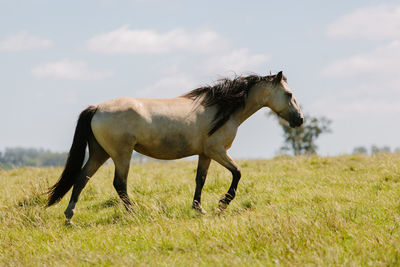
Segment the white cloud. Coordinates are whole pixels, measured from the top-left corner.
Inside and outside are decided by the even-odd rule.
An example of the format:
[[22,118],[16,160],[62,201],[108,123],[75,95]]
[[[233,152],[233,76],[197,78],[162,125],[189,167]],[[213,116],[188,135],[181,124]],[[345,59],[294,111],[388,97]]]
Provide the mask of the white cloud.
[[14,35],[9,36],[1,40],[0,41],[0,52],[16,52],[29,50],[33,50],[49,48],[53,45],[53,41],[49,39],[45,39],[38,37],[30,35],[26,32],[21,32]]
[[155,97],[159,98],[168,97],[176,97],[182,95],[187,92],[195,88],[198,83],[190,76],[180,73],[176,73],[171,75],[170,75],[159,80],[152,85],[145,87],[142,91],[138,92],[138,96],[143,97]]
[[329,93],[323,97],[320,97],[317,102],[312,105],[316,112],[322,112],[335,119],[344,119],[350,116],[368,117],[369,119],[383,117],[393,116],[400,113],[400,107],[398,99],[400,99],[400,92],[397,87],[400,82],[400,41],[394,41],[386,45],[381,46],[367,53],[355,55],[348,58],[340,59],[333,62],[323,69],[322,74],[328,78],[332,78],[331,82],[339,82],[335,91]]
[[231,51],[230,53],[212,57],[206,60],[203,66],[203,71],[210,74],[219,74],[233,71],[237,73],[249,72],[253,71],[257,68],[264,64],[268,61],[268,56],[261,54],[251,54],[247,48],[243,48],[245,49],[240,49]]
[[396,40],[386,45],[379,47],[368,53],[351,56],[352,57],[337,60],[328,65],[322,72],[324,75],[334,77],[351,77],[363,75],[373,75],[380,76],[385,79],[389,76],[398,77],[400,73],[400,41]]
[[370,40],[398,39],[400,35],[400,5],[379,5],[379,6],[360,8],[349,14],[342,16],[331,24],[328,28],[327,33],[329,37],[338,39],[359,38]]
[[226,41],[214,31],[209,30],[205,30],[189,33],[182,29],[175,29],[162,34],[151,30],[133,30],[126,26],[123,27],[107,33],[100,34],[89,39],[86,43],[86,47],[91,51],[111,54],[133,54],[156,53],[166,53],[176,50],[206,53],[218,50],[226,46]]
[[89,69],[87,63],[82,61],[73,61],[66,59],[61,61],[46,63],[42,64],[32,69],[31,72],[36,78],[44,79],[71,80],[99,80],[107,78],[112,76],[112,72],[108,71],[96,71]]

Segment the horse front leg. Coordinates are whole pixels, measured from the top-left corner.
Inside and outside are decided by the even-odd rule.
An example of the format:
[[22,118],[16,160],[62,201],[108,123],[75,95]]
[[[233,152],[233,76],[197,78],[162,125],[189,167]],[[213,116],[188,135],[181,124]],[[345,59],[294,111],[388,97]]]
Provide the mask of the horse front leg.
[[225,195],[219,202],[219,210],[222,211],[226,209],[229,204],[235,197],[238,184],[239,181],[241,177],[241,173],[239,169],[231,169],[232,177],[233,177],[232,180],[230,187],[228,191]]
[[201,213],[202,214],[206,214],[206,211],[202,208],[201,203],[201,195],[202,189],[204,185],[211,160],[210,158],[204,155],[199,155],[197,171],[196,176],[196,187],[193,201],[192,208]]
[[222,211],[226,209],[231,201],[235,198],[238,184],[241,177],[241,173],[239,168],[238,166],[229,155],[226,150],[225,148],[220,148],[222,149],[210,151],[210,155],[209,155],[212,159],[216,161],[229,170],[232,174],[232,181],[230,187],[228,191],[224,196],[224,197],[220,199],[219,204],[219,211]]

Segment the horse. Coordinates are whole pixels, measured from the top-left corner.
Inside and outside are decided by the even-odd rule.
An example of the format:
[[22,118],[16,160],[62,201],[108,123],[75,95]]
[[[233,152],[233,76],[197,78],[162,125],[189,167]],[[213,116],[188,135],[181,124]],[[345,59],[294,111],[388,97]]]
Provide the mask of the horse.
[[[302,112],[282,72],[273,75],[261,76],[254,74],[220,79],[215,84],[201,87],[175,98],[158,99],[125,97],[108,101],[95,106],[90,106],[80,113],[69,154],[63,171],[58,181],[49,189],[47,207],[57,203],[73,187],[71,198],[64,213],[67,222],[71,222],[80,193],[101,165],[111,158],[115,166],[113,185],[126,209],[132,212],[132,204],[127,192],[127,179],[133,150],[153,158],[171,160],[198,155],[198,166],[195,180],[196,184],[192,208],[202,214],[207,214],[201,205],[201,194],[212,159],[231,171],[232,181],[227,193],[219,200],[218,210],[224,211],[235,197],[241,174],[240,168],[229,155],[227,151],[234,141],[238,128],[244,121],[261,108],[268,107],[282,118],[289,122],[291,127],[298,127],[305,121]],[[87,145],[89,152],[88,159],[84,165],[85,154]]]

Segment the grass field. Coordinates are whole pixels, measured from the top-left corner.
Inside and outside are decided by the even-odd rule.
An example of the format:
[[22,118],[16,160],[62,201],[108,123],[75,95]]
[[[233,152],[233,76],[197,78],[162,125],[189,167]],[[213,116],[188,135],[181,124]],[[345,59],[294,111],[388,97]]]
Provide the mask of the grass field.
[[112,186],[113,165],[103,166],[83,191],[73,219],[74,226],[65,226],[63,212],[69,199],[69,194],[57,205],[47,209],[43,207],[47,198],[41,193],[58,178],[62,168],[26,168],[0,172],[0,266],[121,265],[151,265],[172,266],[176,265],[257,266],[271,265],[294,266],[304,265],[333,266],[400,266],[400,154],[381,154],[372,156],[345,156],[329,158],[313,157],[280,158],[258,161],[239,161],[242,173],[237,196],[226,211],[220,215],[217,211],[218,200],[228,189],[231,179],[230,173],[213,162],[202,194],[203,206],[209,213],[203,217],[191,209],[196,162],[157,162],[140,165],[132,165],[128,182],[129,193],[134,203],[135,213],[130,215],[125,212]]

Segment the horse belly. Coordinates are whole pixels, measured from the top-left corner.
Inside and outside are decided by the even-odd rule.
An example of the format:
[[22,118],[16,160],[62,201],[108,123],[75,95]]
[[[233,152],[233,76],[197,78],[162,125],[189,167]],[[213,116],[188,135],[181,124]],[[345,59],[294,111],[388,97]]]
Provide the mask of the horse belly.
[[199,154],[193,141],[195,140],[188,140],[188,138],[182,134],[169,134],[171,135],[162,136],[152,140],[148,140],[148,142],[139,142],[135,145],[134,150],[144,155],[159,159],[177,159],[190,156],[192,155]]

